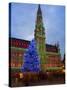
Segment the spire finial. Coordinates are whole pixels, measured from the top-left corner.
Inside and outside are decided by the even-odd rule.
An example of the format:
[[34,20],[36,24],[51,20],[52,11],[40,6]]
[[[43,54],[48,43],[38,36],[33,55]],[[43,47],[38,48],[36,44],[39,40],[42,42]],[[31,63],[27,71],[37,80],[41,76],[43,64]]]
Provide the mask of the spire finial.
[[40,10],[40,3],[38,6]]
[[41,8],[39,3],[38,8],[38,14],[41,14]]

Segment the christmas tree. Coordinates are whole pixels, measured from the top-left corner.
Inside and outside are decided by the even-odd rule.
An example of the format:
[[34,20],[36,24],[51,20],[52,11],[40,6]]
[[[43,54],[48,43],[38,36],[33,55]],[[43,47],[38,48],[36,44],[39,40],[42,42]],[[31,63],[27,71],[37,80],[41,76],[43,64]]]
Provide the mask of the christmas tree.
[[34,40],[33,39],[30,43],[30,44],[27,50],[24,55],[24,62],[22,67],[22,71],[25,72],[31,71],[32,73],[32,71],[35,72],[39,72],[40,70],[40,59],[38,55],[36,45],[36,41]]

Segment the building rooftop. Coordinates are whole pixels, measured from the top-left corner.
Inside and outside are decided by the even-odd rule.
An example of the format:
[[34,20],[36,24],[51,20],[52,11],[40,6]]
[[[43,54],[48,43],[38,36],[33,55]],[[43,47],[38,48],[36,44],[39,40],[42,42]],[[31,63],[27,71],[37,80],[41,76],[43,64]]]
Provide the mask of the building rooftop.
[[[30,41],[20,39],[14,38],[10,38],[9,41],[11,46],[23,48],[25,49],[28,48],[28,47],[30,43]],[[51,52],[58,52],[58,47],[56,45],[46,44],[46,51]]]

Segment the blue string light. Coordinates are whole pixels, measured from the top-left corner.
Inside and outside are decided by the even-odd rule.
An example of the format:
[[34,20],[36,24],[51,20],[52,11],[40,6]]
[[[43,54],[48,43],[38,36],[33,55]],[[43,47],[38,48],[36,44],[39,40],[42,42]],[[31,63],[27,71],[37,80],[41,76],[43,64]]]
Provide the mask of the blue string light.
[[36,46],[36,41],[34,40],[33,39],[30,43],[30,44],[27,50],[24,55],[23,60],[24,58],[24,62],[22,68],[21,67],[22,72],[32,71],[35,72],[39,72],[40,70],[40,58],[39,58]]

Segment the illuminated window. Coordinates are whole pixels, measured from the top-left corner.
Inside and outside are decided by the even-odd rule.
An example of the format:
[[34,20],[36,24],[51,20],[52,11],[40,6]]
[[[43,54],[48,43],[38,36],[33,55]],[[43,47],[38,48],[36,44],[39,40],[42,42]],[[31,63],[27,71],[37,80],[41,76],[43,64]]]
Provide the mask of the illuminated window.
[[20,58],[22,55],[20,52],[19,54]]
[[19,62],[18,67],[21,67],[21,63],[20,64]]
[[15,64],[13,63],[11,63],[11,67],[15,67]]
[[20,44],[23,46],[23,43]]

